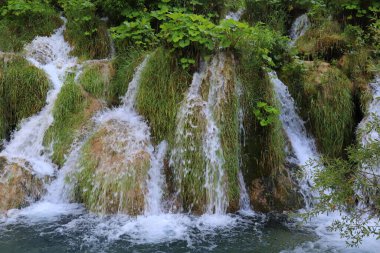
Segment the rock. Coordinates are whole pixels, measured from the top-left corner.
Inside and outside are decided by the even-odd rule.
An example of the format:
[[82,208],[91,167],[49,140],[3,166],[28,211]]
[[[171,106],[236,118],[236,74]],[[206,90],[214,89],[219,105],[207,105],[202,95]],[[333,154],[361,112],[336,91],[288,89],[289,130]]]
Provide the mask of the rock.
[[4,212],[10,209],[16,209],[25,207],[38,200],[39,200],[45,191],[43,179],[40,178],[33,174],[31,166],[25,161],[14,162],[9,161],[4,157],[0,157],[0,212]]
[[281,174],[271,177],[266,177],[255,179],[252,183],[250,189],[250,199],[254,210],[266,213],[275,211],[276,212],[280,212],[296,210],[300,209],[304,205],[302,197],[298,191],[296,186],[292,179],[284,173],[279,173]]
[[105,214],[111,214],[120,213],[132,215],[137,215],[142,213],[144,209],[144,199],[146,182],[150,165],[151,153],[149,139],[140,135],[136,134],[136,127],[133,123],[116,120],[109,120],[101,125],[98,130],[89,140],[85,145],[82,151],[82,157],[80,162],[82,169],[76,175],[77,183],[75,193],[76,201],[82,201],[89,210],[93,212]]

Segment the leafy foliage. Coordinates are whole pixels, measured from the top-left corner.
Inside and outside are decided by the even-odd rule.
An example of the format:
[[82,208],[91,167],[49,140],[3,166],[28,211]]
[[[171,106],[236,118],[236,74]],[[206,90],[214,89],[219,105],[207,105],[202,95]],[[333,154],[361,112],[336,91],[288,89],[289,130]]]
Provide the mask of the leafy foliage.
[[253,112],[256,117],[259,121],[261,126],[263,126],[264,127],[269,125],[275,121],[278,117],[280,113],[278,109],[274,107],[267,104],[268,103],[263,102],[259,101],[261,102],[257,102],[256,106]]

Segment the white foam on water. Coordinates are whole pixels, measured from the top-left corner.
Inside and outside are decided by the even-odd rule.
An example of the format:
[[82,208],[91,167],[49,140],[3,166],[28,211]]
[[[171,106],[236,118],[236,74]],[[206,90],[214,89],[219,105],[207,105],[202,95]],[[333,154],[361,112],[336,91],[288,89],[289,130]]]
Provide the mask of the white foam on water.
[[76,58],[69,56],[71,48],[67,42],[65,42],[63,34],[65,29],[65,24],[62,27],[56,30],[54,34],[49,37],[36,37],[30,44],[25,47],[27,58],[31,63],[45,72],[51,82],[52,88],[47,94],[46,105],[39,113],[23,121],[19,129],[13,133],[11,140],[5,144],[4,150],[0,154],[16,162],[20,159],[26,160],[31,163],[33,170],[37,175],[42,177],[46,175],[51,176],[54,174],[56,166],[51,162],[47,151],[43,145],[43,139],[46,131],[53,122],[52,109],[63,84],[67,71],[76,65]]

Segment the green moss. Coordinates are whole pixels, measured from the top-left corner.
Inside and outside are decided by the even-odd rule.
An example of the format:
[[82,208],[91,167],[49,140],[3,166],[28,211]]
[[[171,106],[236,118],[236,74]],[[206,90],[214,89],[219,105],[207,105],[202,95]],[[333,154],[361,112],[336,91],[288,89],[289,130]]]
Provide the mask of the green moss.
[[59,17],[58,13],[53,9],[49,10],[51,11],[46,11],[45,15],[36,17],[34,16],[29,16],[25,18],[13,17],[4,17],[0,19],[0,51],[15,52],[21,51],[23,49],[24,45],[30,42],[37,36],[48,36],[57,28],[62,24],[62,20]]
[[189,85],[191,76],[179,67],[173,54],[162,48],[158,48],[152,55],[144,70],[143,70],[136,102],[136,107],[139,113],[147,119],[151,128],[151,132],[156,144],[166,139],[171,144],[173,143],[176,126],[176,118],[179,107],[179,103],[183,100],[183,95]]
[[[293,95],[297,103],[303,119],[307,122],[307,126],[316,139],[320,151],[326,155],[332,157],[338,157],[343,155],[345,148],[353,141],[355,122],[355,107],[353,99],[353,86],[350,80],[345,76],[343,72],[327,63],[307,62],[306,65],[307,69],[304,72],[304,76],[294,72],[290,68],[284,69],[286,74],[282,75],[284,81],[289,85],[290,91]],[[298,77],[294,78],[293,72]]]
[[324,21],[321,25],[317,25],[308,30],[305,34],[298,39],[296,43],[296,46],[299,51],[305,58],[310,59],[323,59],[328,61],[334,59],[339,59],[344,53],[347,47],[347,42],[344,34],[339,23],[332,21]]
[[110,121],[102,125],[99,129],[86,143],[82,149],[80,162],[81,170],[74,174],[75,187],[74,191],[75,199],[84,204],[89,210],[97,213],[108,214],[122,213],[132,215],[141,214],[144,209],[145,181],[148,176],[148,172],[150,165],[150,156],[146,151],[142,150],[135,156],[126,158],[125,153],[129,145],[125,141],[130,130],[126,129],[124,122]]
[[21,120],[35,114],[41,110],[45,104],[46,96],[50,86],[49,81],[43,72],[30,64],[24,58],[11,54],[0,54],[0,111],[2,112],[0,115],[0,139],[9,137],[9,134]]
[[114,68],[113,66],[115,72],[112,79],[110,83],[110,87],[108,89],[108,96],[107,100],[110,105],[115,106],[119,105],[121,96],[124,96],[128,89],[128,86],[133,77],[135,70],[138,66],[143,60],[147,53],[138,49],[130,48],[128,50],[121,52],[113,62]]
[[80,77],[79,80],[80,85],[82,86],[84,91],[96,98],[101,99],[106,99],[110,97],[109,91],[110,83],[114,75],[114,71],[112,63],[107,61],[98,62],[92,63],[88,65],[84,68],[83,72]]
[[237,92],[238,91],[235,73],[235,62],[232,58],[232,56],[227,56],[227,57],[223,71],[225,83],[224,93],[225,95],[220,105],[216,110],[215,116],[221,132],[221,140],[224,162],[225,162],[223,168],[227,176],[227,195],[229,202],[229,207],[230,211],[236,211],[239,207],[239,201],[240,192],[238,179],[239,165],[240,148],[239,104],[239,100]]
[[52,145],[53,149],[52,160],[58,165],[62,166],[65,160],[65,156],[70,149],[71,145],[74,140],[77,131],[83,124],[86,119],[84,110],[88,104],[86,97],[82,93],[80,86],[74,82],[74,76],[69,76],[61,90],[54,106],[53,113],[54,121],[45,134],[44,141],[45,145],[49,146]]
[[[243,58],[239,66],[239,78],[242,83],[244,91],[242,99],[245,116],[244,120],[246,129],[246,145],[243,149],[242,153],[244,166],[244,171],[247,177],[247,181],[252,182],[255,178],[268,177],[275,174],[274,172],[283,167],[285,160],[285,137],[283,132],[281,123],[279,119],[275,121],[270,125],[266,127],[262,127],[254,115],[253,112],[257,101],[263,101],[273,106],[277,106],[277,102],[274,93],[272,85],[267,75],[259,68],[252,68],[250,62]],[[258,69],[255,71],[251,70]]]

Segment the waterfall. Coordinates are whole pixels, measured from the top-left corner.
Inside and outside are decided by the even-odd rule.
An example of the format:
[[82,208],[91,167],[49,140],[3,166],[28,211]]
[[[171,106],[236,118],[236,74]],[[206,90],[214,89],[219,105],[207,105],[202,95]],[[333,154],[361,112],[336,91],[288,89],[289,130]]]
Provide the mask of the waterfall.
[[300,188],[305,200],[307,209],[311,207],[314,196],[315,198],[315,193],[311,192],[310,189],[313,184],[313,178],[315,167],[315,160],[320,159],[315,145],[314,140],[308,137],[303,121],[297,113],[295,103],[288,90],[287,86],[280,81],[275,72],[271,72],[269,75],[273,84],[276,95],[281,107],[281,113],[280,118],[285,132],[291,144],[293,150],[298,161],[299,166],[302,166],[304,170],[304,174],[299,183]]
[[207,121],[206,132],[203,141],[203,149],[208,161],[206,167],[206,182],[205,186],[208,194],[208,208],[207,206],[208,213],[224,214],[226,211],[228,203],[226,197],[224,178],[224,160],[220,137],[220,130],[215,119],[215,112],[220,104],[225,95],[224,90],[225,80],[222,72],[225,62],[225,56],[220,54],[220,60],[215,56],[208,71],[211,73],[208,100],[206,103],[204,112]]
[[[185,100],[180,109],[177,120],[178,126],[176,133],[176,148],[173,150],[171,162],[175,166],[180,166],[185,178],[190,173],[192,169],[190,162],[186,157],[186,152],[201,152],[205,159],[205,170],[204,174],[205,182],[204,187],[206,191],[206,213],[211,214],[225,214],[228,204],[225,188],[225,179],[223,151],[221,146],[220,131],[219,127],[216,121],[216,112],[225,96],[224,92],[225,82],[222,71],[225,63],[225,56],[222,54],[214,57],[210,66],[204,66],[201,72],[194,74],[192,83],[186,95]],[[196,129],[201,129],[202,133],[202,137],[201,150],[197,150],[197,148],[192,131]],[[202,93],[203,85],[207,85],[208,72],[210,75],[207,99],[202,97]],[[193,120],[196,113],[197,120],[201,119],[204,124],[204,129]],[[184,140],[188,142],[188,146],[183,146]],[[178,184],[182,183],[180,178]]]
[[163,175],[164,161],[167,151],[168,147],[168,143],[166,141],[162,141],[157,147],[155,152],[152,157],[151,162],[151,167],[148,173],[150,178],[147,181],[147,194],[145,200],[145,215],[158,215],[162,213],[162,205],[163,191],[165,183],[165,179]]
[[67,70],[76,65],[76,58],[70,57],[69,54],[71,50],[69,44],[65,42],[63,34],[65,29],[65,23],[61,28],[57,29],[54,34],[49,37],[36,37],[30,44],[25,47],[27,58],[32,64],[41,69],[46,73],[51,82],[52,88],[47,94],[46,105],[39,113],[23,121],[19,129],[13,133],[11,140],[5,144],[5,148],[0,154],[5,156],[11,160],[24,159],[31,163],[35,173],[41,177],[47,175],[52,176],[55,170],[55,166],[51,162],[43,145],[43,140],[45,132],[53,122],[53,117],[52,113],[53,107],[64,81]]
[[300,37],[304,35],[309,28],[310,26],[310,21],[307,14],[304,14],[300,16],[293,22],[290,32],[290,37],[292,40],[291,45],[294,45],[295,41]]
[[235,12],[231,12],[227,13],[226,17],[225,18],[226,20],[231,19],[236,20],[234,21],[239,21],[244,12],[244,9],[241,9]]
[[380,136],[378,132],[374,129],[368,129],[368,125],[375,122],[376,120],[380,120],[380,75],[378,75],[373,82],[369,84],[371,90],[372,96],[372,100],[368,108],[368,114],[359,125],[359,135],[361,136],[361,140],[360,140],[362,145],[365,146],[374,141],[378,141],[380,140]]

